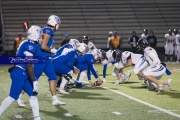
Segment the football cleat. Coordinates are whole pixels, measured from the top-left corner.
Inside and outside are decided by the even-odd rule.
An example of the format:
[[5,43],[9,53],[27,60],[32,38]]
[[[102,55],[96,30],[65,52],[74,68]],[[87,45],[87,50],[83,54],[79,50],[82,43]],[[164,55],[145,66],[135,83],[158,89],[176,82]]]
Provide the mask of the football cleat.
[[65,105],[66,103],[59,101],[61,100],[56,99],[52,101],[52,105]]
[[22,107],[26,106],[23,101],[22,99],[17,99],[17,101],[18,105]]
[[64,90],[60,89],[59,91],[58,89],[59,94],[70,94]]

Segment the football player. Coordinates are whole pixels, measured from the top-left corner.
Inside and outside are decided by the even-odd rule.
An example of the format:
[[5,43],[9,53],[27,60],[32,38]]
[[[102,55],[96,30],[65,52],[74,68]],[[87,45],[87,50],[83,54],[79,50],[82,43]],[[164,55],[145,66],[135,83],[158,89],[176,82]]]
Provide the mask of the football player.
[[[100,60],[102,55],[100,50],[96,49],[93,49],[92,53],[87,53],[80,57],[79,58],[77,64],[75,65],[80,71],[80,73],[77,81],[74,82],[74,86],[79,87],[84,87],[84,85],[82,83],[83,80],[86,75],[88,76],[88,80],[90,85],[92,86],[97,85],[101,85],[103,82],[101,78],[100,79],[94,67],[94,64],[95,62]],[[97,80],[93,83],[91,80],[91,73],[93,74],[96,79]],[[85,49],[87,48],[85,47],[84,47]]]
[[[128,80],[131,75],[129,72],[128,72],[124,74],[122,73],[122,69],[123,69],[130,66],[134,66],[134,72],[137,76],[138,74],[139,79],[145,78],[144,77],[144,76],[142,72],[146,67],[147,67],[148,63],[144,57],[142,57],[144,56],[140,54],[136,54],[128,51],[124,51],[120,56],[121,56],[120,58],[120,62],[116,63],[115,65],[116,67],[119,71],[118,75],[119,79],[117,79],[117,82],[116,80],[115,85],[121,83],[121,82],[125,82],[128,81]],[[122,78],[121,76],[122,74]]]
[[176,34],[176,39],[177,51],[177,62],[179,62],[180,58],[180,31],[179,29],[177,36]]
[[170,61],[174,61],[173,60],[173,55],[174,47],[176,43],[175,44],[175,39],[176,39],[174,34],[172,34],[172,29],[169,29],[169,33],[165,34],[164,46],[165,50],[165,61],[169,61],[168,59],[170,56]]
[[60,55],[52,59],[52,65],[53,63],[55,73],[61,77],[62,75],[62,81],[60,85],[60,87],[58,91],[60,92],[58,93],[65,94],[69,94],[69,93],[65,91],[65,87],[70,79],[72,79],[72,77],[73,73],[77,74],[79,71],[78,69],[74,67],[75,63],[77,63],[77,62],[79,55],[78,55],[76,50],[72,48],[71,49],[73,50],[68,49],[63,51],[65,52]]
[[[152,61],[150,65],[147,67],[145,71],[143,71],[143,73],[146,79],[150,80],[149,81],[154,83],[155,85],[153,89],[154,90],[157,86],[158,90],[158,91],[162,91],[164,87],[164,85],[168,85],[169,89],[171,86],[171,79],[169,79],[164,82],[158,81],[158,79],[159,79],[164,75],[165,71],[168,75],[171,74],[169,70],[167,69],[165,64],[161,62],[158,56],[156,51],[153,48],[149,47],[149,42],[148,44],[147,39],[141,39],[138,41],[138,45],[140,49],[144,51],[144,55],[146,59],[146,60],[150,60]],[[150,87],[149,85],[148,87]]]
[[42,36],[41,49],[39,53],[39,56],[42,56],[48,58],[48,61],[44,64],[35,64],[34,66],[35,74],[37,79],[41,76],[43,72],[47,75],[49,83],[49,87],[52,95],[52,105],[58,105],[65,104],[58,99],[56,95],[56,75],[54,71],[54,68],[51,62],[52,53],[53,54],[54,54],[58,51],[54,48],[52,48],[52,47],[54,40],[54,32],[59,30],[61,25],[61,21],[59,17],[55,15],[51,15],[48,19],[47,24],[47,26],[42,29],[43,33]]
[[[0,107],[0,117],[5,110],[7,110],[10,105],[16,100],[17,100],[22,90],[23,90],[29,95],[29,99],[30,105],[31,106],[34,118],[32,119],[37,120],[41,120],[39,112],[39,105],[38,100],[36,94],[38,91],[38,84],[37,77],[36,79],[34,72],[33,65],[32,63],[28,63],[20,64],[17,63],[14,68],[9,69],[10,74],[12,81],[10,92],[9,96],[5,99],[3,101]],[[41,28],[38,26],[32,25],[27,32],[27,39],[21,43],[17,51],[17,55],[15,56],[21,56],[19,57],[25,56],[23,57],[28,57],[32,58],[33,56],[37,56],[37,54],[36,52],[38,48],[38,40],[40,39],[41,35]],[[31,84],[31,82],[33,84],[33,88]]]
[[141,38],[146,38],[150,35],[149,34],[147,29],[143,29],[143,33],[141,34]]
[[[77,48],[79,45],[79,41],[76,39],[70,39],[69,43],[64,45],[57,50],[56,54],[51,57],[54,58],[60,55],[64,55],[62,54],[69,52],[73,50],[77,50]],[[57,78],[57,87],[61,86],[60,85],[62,80],[61,79],[62,77],[58,75]]]
[[94,50],[92,49],[97,49],[95,45],[93,45],[95,44],[89,41],[91,39],[87,36],[83,36],[82,40],[83,42],[84,43],[88,46],[89,50],[88,48],[89,51],[88,52],[90,53]]

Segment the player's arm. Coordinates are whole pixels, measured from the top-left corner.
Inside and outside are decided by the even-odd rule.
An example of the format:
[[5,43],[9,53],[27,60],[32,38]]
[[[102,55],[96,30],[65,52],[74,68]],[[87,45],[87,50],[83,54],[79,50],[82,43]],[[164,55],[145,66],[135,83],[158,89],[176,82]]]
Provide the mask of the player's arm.
[[124,69],[126,67],[132,66],[132,63],[131,54],[126,58],[127,60],[127,62],[123,65]]
[[149,69],[153,68],[154,67],[158,64],[158,60],[156,56],[153,52],[150,52],[148,55],[148,56],[152,61],[152,62],[148,68]]
[[94,67],[94,63],[92,59],[91,61],[92,58],[86,58],[87,64],[92,74],[93,74],[96,79],[98,78],[98,76]]
[[164,44],[165,45],[166,45],[167,39],[165,35]]
[[41,49],[48,52],[51,52],[51,50],[47,45],[50,38],[50,35],[48,34],[43,34],[42,39],[43,37],[41,45]]
[[[36,78],[34,73],[33,64],[28,64],[30,63],[26,64],[26,70],[29,76],[33,83],[33,90],[34,92],[38,92],[38,85],[37,78]],[[25,52],[24,52],[26,56],[31,57],[33,58],[33,54],[27,51]]]

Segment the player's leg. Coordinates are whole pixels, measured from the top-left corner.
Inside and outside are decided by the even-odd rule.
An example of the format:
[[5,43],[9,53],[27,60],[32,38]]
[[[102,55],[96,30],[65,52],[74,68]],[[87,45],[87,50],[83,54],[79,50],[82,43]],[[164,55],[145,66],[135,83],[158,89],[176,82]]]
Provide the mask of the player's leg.
[[25,92],[29,95],[29,102],[32,109],[33,115],[34,120],[41,120],[39,110],[39,104],[38,99],[36,95],[36,94],[38,94],[33,92],[33,88],[32,81],[30,80],[26,80],[25,85],[24,83],[24,88],[23,88]]
[[62,102],[57,98],[56,93],[56,75],[54,69],[54,68],[51,62],[49,60],[49,62],[44,69],[44,73],[47,75],[49,83],[49,87],[52,95],[52,104],[55,105],[60,105],[58,104],[63,105],[66,104]]
[[177,62],[179,62],[180,58],[180,46],[178,44],[177,49]]
[[[58,93],[65,94],[69,94],[69,93],[65,91],[65,87],[70,80],[71,78],[72,80],[73,71],[67,67],[67,68],[62,71],[67,72],[65,73],[67,74],[63,74],[62,79],[62,83],[61,81],[60,87],[58,91],[60,92]],[[67,71],[65,71],[65,70],[66,70]]]
[[84,71],[81,71],[78,75],[77,81],[75,86],[81,88],[87,87],[82,83],[83,81],[85,76],[87,76],[87,70],[82,70]]
[[159,64],[161,65],[156,65],[156,67],[151,69],[144,72],[145,77],[149,80],[156,84],[158,86],[158,90],[162,91],[164,87],[164,85],[167,85],[167,82],[164,82],[158,81],[156,77],[161,76],[165,73],[166,69],[163,65]]
[[165,48],[165,54],[164,61],[167,62],[168,60],[169,49],[167,45],[163,48]]
[[170,56],[170,61],[173,62],[174,58],[174,54],[173,56],[174,50],[174,46],[170,46],[170,54],[169,52]]
[[25,92],[23,89],[20,94],[18,99],[17,100],[18,105],[22,107],[27,105],[24,104],[23,98],[23,95]]
[[25,71],[18,68],[15,68],[11,73],[10,75],[12,80],[10,91],[10,93],[8,97],[2,101],[0,108],[0,116],[1,116],[3,112],[4,114],[4,111],[8,109],[11,104],[16,100],[18,99],[19,95],[21,92],[22,91],[25,79],[27,79],[27,75]]

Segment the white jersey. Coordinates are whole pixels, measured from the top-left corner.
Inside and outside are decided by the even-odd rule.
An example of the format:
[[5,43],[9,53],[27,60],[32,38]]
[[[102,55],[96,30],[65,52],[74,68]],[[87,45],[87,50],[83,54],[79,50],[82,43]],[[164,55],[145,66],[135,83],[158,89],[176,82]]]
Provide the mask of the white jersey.
[[87,45],[89,49],[88,53],[91,53],[93,49],[97,49],[95,45],[91,42],[87,42],[89,43]]
[[113,54],[113,50],[108,50],[106,53],[106,59],[104,59],[101,63],[104,65],[110,63],[112,63],[114,60]]
[[180,34],[177,34],[176,37],[176,43],[179,47],[180,45]]
[[146,47],[144,50],[144,55],[146,59],[150,64],[149,68],[152,68],[161,63],[161,62],[158,56],[156,51],[152,48],[150,47]]
[[166,46],[172,46],[173,48],[174,40],[176,39],[174,34],[170,35],[169,34],[165,34],[166,44]]
[[141,38],[145,38],[146,39],[149,35],[150,34],[145,35],[144,32],[141,36]]
[[139,54],[135,54],[131,52],[127,51],[123,52],[122,55],[121,60],[122,58],[122,63],[125,64],[127,63],[128,59],[131,59],[132,60],[132,64],[135,65],[139,62],[140,58],[144,55]]

